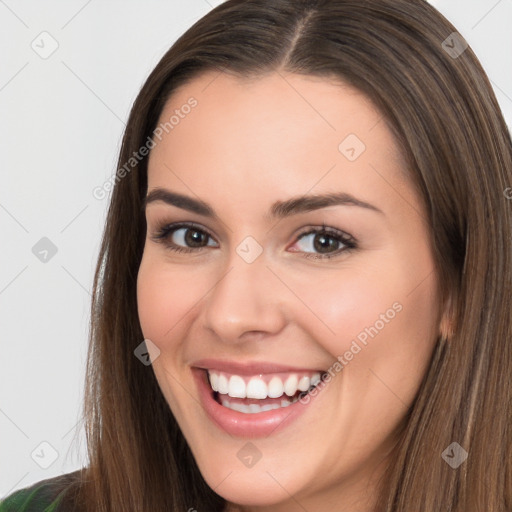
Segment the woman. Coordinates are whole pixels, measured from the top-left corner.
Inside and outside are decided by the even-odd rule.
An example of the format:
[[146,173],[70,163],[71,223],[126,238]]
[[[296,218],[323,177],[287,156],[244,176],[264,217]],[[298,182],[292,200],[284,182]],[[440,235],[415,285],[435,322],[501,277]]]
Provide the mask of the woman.
[[[90,465],[86,468],[39,484],[39,496],[57,510],[112,511],[221,510],[458,511],[512,511],[511,450],[511,368],[512,216],[506,190],[512,183],[512,143],[488,79],[470,48],[435,8],[420,0],[315,0],[237,1],[222,3],[188,30],[161,60],[141,90],[128,120],[95,278],[85,409]],[[4,510],[21,510],[28,498],[26,489],[7,499]]]

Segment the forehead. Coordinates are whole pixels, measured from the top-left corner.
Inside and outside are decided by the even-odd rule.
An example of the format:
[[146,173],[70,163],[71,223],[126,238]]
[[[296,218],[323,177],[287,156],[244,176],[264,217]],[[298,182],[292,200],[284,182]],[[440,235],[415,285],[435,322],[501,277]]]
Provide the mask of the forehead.
[[386,179],[409,193],[402,159],[392,135],[381,114],[364,94],[342,82],[295,74],[273,73],[253,79],[241,78],[219,72],[207,72],[176,90],[169,99],[160,117],[161,140],[155,139],[156,146],[151,150],[148,173],[148,188],[164,187],[213,199],[208,202],[231,202],[239,205],[263,207],[262,198],[268,198],[268,203],[295,195],[343,191],[359,195],[364,200],[382,194],[383,187],[389,189]]

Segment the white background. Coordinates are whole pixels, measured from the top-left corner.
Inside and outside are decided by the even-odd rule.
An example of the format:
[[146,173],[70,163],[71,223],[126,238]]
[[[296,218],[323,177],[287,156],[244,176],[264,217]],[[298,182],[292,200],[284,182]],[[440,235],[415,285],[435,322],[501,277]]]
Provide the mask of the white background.
[[[90,291],[108,199],[96,200],[91,191],[114,173],[121,137],[131,104],[150,71],[177,37],[221,0],[139,1],[116,0],[28,1],[0,0],[0,176],[0,257],[0,498],[32,483],[79,468],[87,462],[83,433],[76,427],[81,407],[88,329]],[[512,122],[512,0],[439,0],[431,2],[452,21],[479,56],[492,82],[509,126]],[[43,263],[32,253],[32,248],[42,237],[48,237],[57,248],[56,254]],[[32,44],[48,52],[54,39],[59,48],[45,60],[31,48]],[[51,36],[39,35],[46,30]]]

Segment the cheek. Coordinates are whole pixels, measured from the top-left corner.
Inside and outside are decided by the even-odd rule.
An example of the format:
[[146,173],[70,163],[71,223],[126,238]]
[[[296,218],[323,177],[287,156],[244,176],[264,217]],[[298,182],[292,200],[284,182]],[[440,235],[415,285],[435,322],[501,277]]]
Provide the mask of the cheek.
[[144,338],[152,341],[160,351],[160,356],[153,362],[152,367],[162,392],[178,422],[186,415],[181,405],[187,401],[187,394],[182,385],[177,385],[175,378],[169,377],[175,374],[175,368],[179,366],[182,344],[182,340],[186,338],[187,325],[187,315],[192,314],[193,307],[198,301],[199,293],[193,279],[181,270],[172,270],[172,266],[163,261],[161,256],[157,257],[150,251],[144,253],[137,277],[137,299],[139,320]]
[[[299,310],[295,314],[297,319],[304,318],[303,322],[307,322],[307,331],[311,333],[312,339],[322,343],[329,353],[336,356],[350,349],[351,341],[359,337],[364,343],[365,329],[377,321],[381,324],[380,315],[388,313],[388,317],[395,317],[396,309],[392,307],[398,298],[397,290],[388,284],[378,280],[371,272],[348,268],[341,271],[333,272],[319,280],[314,276],[305,281],[304,276],[296,279],[302,279],[302,290],[301,303],[307,306],[311,313],[299,315]],[[298,304],[299,308],[304,309],[302,304]],[[300,286],[298,281],[296,287]]]
[[422,281],[420,286],[415,287],[419,279],[417,271],[409,273],[400,268],[390,266],[384,271],[382,267],[373,271],[369,267],[365,273],[348,270],[341,279],[339,275],[325,280],[307,283],[303,289],[308,291],[303,300],[316,315],[309,314],[304,317],[303,326],[335,359],[342,355],[344,365],[372,367],[389,361],[390,365],[406,364],[411,369],[411,364],[421,373],[427,362],[436,335],[437,305],[436,286],[434,274]]
[[141,262],[137,279],[137,298],[139,319],[144,337],[153,341],[162,351],[168,349],[173,340],[177,339],[176,333],[198,299],[197,285],[194,285],[195,280],[181,270],[173,271],[171,266],[159,261],[150,254],[145,253]]

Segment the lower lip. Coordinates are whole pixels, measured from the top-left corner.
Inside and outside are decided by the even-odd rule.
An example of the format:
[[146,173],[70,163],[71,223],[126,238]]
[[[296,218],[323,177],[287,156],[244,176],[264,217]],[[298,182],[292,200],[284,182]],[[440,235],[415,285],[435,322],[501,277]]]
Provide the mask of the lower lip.
[[289,406],[258,413],[244,413],[227,408],[218,403],[215,399],[205,369],[191,368],[198,386],[199,394],[202,405],[210,419],[230,435],[245,438],[266,437],[287,427],[311,406],[317,396],[310,396],[307,405],[298,400]]

